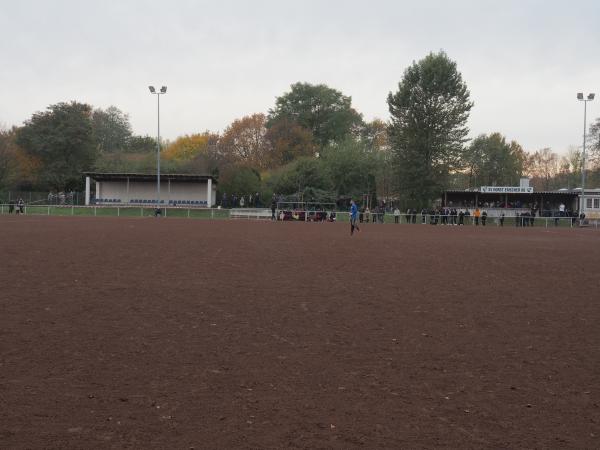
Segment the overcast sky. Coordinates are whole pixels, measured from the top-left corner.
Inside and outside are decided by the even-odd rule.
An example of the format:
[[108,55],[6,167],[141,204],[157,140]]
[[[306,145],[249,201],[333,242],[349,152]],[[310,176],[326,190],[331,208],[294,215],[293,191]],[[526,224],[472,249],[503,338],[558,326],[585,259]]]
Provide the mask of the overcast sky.
[[[406,67],[428,53],[442,49],[456,61],[475,103],[470,120],[471,136],[498,131],[532,151],[546,146],[562,153],[571,145],[582,145],[583,105],[575,99],[577,91],[600,93],[600,0],[544,1],[468,1],[333,0],[173,1],[56,1],[0,0],[0,125],[18,125],[50,104],[74,99],[104,108],[113,104],[130,115],[134,133],[156,135],[156,97],[149,94],[147,85],[168,85],[168,94],[161,99],[161,135],[170,138],[206,130],[222,131],[232,120],[256,112],[267,112],[294,81],[325,83],[352,97],[354,106],[368,121],[376,117],[388,120],[387,94],[396,89]],[[588,105],[588,121],[600,117],[600,99]]]

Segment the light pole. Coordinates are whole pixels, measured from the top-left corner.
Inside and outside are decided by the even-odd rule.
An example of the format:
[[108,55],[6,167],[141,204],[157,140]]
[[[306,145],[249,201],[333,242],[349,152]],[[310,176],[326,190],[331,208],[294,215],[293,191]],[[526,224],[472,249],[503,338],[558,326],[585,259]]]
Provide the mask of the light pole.
[[586,204],[585,203],[585,190],[586,168],[586,142],[587,120],[586,114],[587,114],[587,101],[593,101],[595,97],[595,93],[589,93],[586,99],[583,93],[577,93],[577,99],[584,102],[584,128],[583,137],[582,160],[582,184],[581,189],[580,212],[580,216],[585,213]]
[[160,143],[160,95],[166,94],[167,90],[166,86],[161,87],[160,91],[156,91],[155,86],[148,86],[151,94],[157,94],[158,115],[157,113],[158,118],[157,135],[157,197],[156,214],[157,216],[161,214],[160,201],[160,152],[161,148]]

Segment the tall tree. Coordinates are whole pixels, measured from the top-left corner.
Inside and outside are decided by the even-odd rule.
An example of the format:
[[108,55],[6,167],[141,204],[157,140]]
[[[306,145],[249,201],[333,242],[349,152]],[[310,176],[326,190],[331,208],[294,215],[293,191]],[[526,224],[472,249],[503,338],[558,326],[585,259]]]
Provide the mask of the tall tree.
[[490,135],[481,135],[472,141],[465,154],[465,160],[469,173],[470,187],[474,187],[484,185],[496,185],[500,186],[505,185],[517,185],[521,176],[524,172],[524,164],[525,158],[524,153],[520,145],[515,142],[507,143],[505,137],[498,133],[493,133]]
[[231,197],[234,195],[245,195],[254,194],[260,191],[261,183],[260,175],[255,169],[245,166],[228,166],[222,171],[219,183],[219,191],[222,193],[227,193]]
[[152,153],[156,151],[157,147],[156,138],[151,137],[146,135],[147,136],[132,135],[128,140],[128,145],[124,150],[129,153]]
[[393,158],[390,147],[388,124],[380,119],[376,118],[370,122],[365,123],[361,130],[360,139],[365,145],[366,150],[373,153],[376,170],[374,181],[368,183],[368,189],[363,192],[370,195],[374,194],[381,199],[388,199],[393,193],[393,172],[392,168]]
[[309,130],[286,118],[282,118],[271,123],[267,131],[266,137],[270,144],[270,151],[268,159],[269,167],[275,168],[289,163],[296,159],[307,156],[314,156],[317,150],[312,134]]
[[[322,160],[316,158],[302,157],[283,167],[273,172],[266,183],[275,194],[295,195],[300,199],[305,199],[310,201],[312,196],[316,200],[334,201],[336,195],[331,191],[332,187],[332,181],[330,175],[325,168]],[[319,192],[322,195],[314,196],[315,192]],[[305,194],[309,195],[307,198]]]
[[233,162],[256,168],[263,169],[268,166],[268,154],[270,150],[270,144],[266,136],[267,131],[266,124],[266,116],[263,114],[254,114],[234,121],[225,131],[219,143],[219,148],[225,158]]
[[473,105],[469,97],[469,92],[455,63],[443,52],[430,54],[420,61],[412,64],[405,72],[396,92],[388,94],[388,103],[391,116],[390,139],[396,162],[397,179],[401,193],[412,204],[425,206],[433,200],[445,186],[450,172],[459,168],[468,132],[467,123],[470,111]]
[[338,197],[344,196],[351,196],[355,198],[359,198],[364,194],[370,194],[375,191],[376,159],[376,154],[368,150],[364,143],[352,139],[348,139],[340,144],[332,144],[324,149],[320,159]]
[[576,147],[570,147],[567,152],[567,154],[560,157],[559,164],[559,171],[556,178],[560,188],[574,188],[581,185],[581,151]]
[[111,106],[104,110],[99,108],[94,110],[92,114],[92,123],[94,140],[100,153],[114,153],[118,151],[125,151],[128,147],[129,141],[132,136],[131,126],[129,120],[129,116],[116,107]]
[[15,142],[16,134],[16,129],[14,128],[10,130],[0,130],[0,191],[10,183],[15,178],[17,167],[17,147]]
[[82,172],[91,168],[96,156],[91,116],[93,111],[90,105],[74,102],[69,103],[59,103],[48,107],[47,111],[35,113],[17,132],[17,144],[23,148],[27,154],[36,158],[40,161],[42,169],[40,175],[40,181],[44,183],[49,187],[58,190],[72,189],[80,185]]
[[586,159],[588,160],[590,164],[585,166],[589,169],[600,169],[600,117],[590,126],[589,133],[589,155]]
[[543,190],[548,190],[554,187],[554,179],[559,172],[559,160],[558,155],[549,148],[545,148],[534,152],[531,156],[531,160],[530,173],[533,177],[534,186],[538,189]]
[[380,119],[375,118],[373,121],[365,123],[361,131],[361,139],[366,143],[367,147],[370,151],[389,151],[389,140],[388,127],[386,123]]
[[277,98],[275,107],[269,111],[269,125],[279,120],[286,119],[310,130],[318,146],[322,148],[330,143],[342,141],[359,129],[362,124],[362,116],[352,108],[351,97],[343,95],[342,93],[323,84],[315,85],[307,83],[296,83],[291,86],[291,91]]

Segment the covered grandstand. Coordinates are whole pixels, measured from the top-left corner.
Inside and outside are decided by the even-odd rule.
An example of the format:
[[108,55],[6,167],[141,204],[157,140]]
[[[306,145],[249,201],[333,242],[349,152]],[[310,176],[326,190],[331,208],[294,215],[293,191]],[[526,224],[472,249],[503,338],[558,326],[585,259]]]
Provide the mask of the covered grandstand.
[[211,175],[189,174],[160,174],[160,199],[158,198],[157,185],[157,178],[156,174],[84,172],[86,180],[85,205],[155,205],[159,202],[162,206],[209,207],[215,206],[216,201],[216,180]]

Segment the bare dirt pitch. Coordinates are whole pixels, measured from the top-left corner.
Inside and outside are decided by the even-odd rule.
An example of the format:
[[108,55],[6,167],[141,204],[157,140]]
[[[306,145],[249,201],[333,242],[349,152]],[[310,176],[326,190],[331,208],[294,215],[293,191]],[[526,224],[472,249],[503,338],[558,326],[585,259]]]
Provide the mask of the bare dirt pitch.
[[371,225],[350,239],[348,225],[147,219],[20,217],[0,217],[0,448],[480,448],[600,448],[600,277],[600,231],[576,230]]

